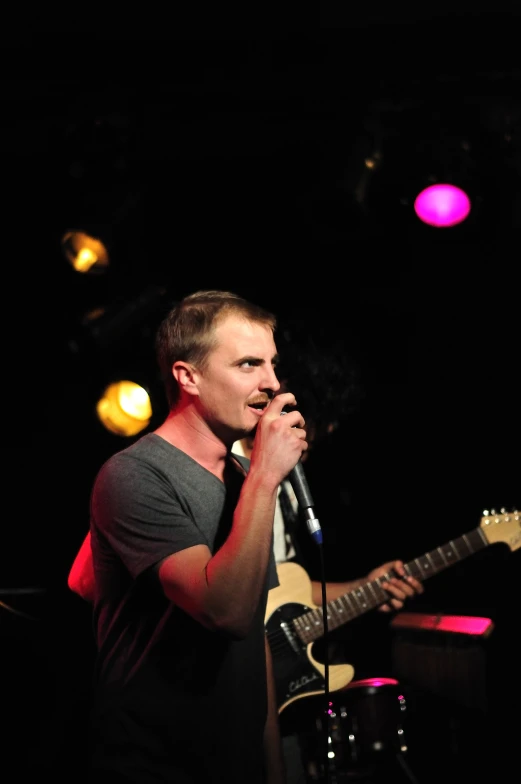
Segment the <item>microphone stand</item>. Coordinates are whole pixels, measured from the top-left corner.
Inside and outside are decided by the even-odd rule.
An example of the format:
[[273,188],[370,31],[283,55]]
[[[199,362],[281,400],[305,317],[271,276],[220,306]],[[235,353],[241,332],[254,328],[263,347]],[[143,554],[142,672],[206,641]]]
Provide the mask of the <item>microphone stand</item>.
[[324,784],[328,784],[329,778],[329,721],[330,717],[329,688],[328,633],[327,606],[326,576],[322,531],[319,521],[314,512],[314,504],[300,460],[288,476],[305,519],[309,533],[320,549],[321,581],[323,631],[325,659],[324,672],[324,719],[322,723],[323,731],[324,777]]
[[324,764],[324,784],[329,781],[329,734],[330,712],[329,689],[329,666],[328,643],[327,601],[325,570],[324,559],[324,550],[322,544],[322,534],[320,530],[320,540],[319,544],[320,550],[320,559],[322,579],[321,580],[322,605],[324,648],[324,657],[325,661],[324,670],[324,697],[325,701],[324,708],[324,719],[322,723],[324,730],[323,744]]

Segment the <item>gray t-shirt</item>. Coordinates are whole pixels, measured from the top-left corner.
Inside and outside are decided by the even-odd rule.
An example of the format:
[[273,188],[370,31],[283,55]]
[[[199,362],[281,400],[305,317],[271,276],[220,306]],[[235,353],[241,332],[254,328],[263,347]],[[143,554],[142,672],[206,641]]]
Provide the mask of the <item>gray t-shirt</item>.
[[156,434],[148,434],[107,460],[96,477],[91,498],[91,535],[96,584],[94,627],[98,649],[95,677],[93,768],[97,771],[114,770],[140,782],[168,780],[179,782],[262,781],[262,736],[266,715],[265,631],[264,626],[267,591],[278,584],[275,562],[271,559],[264,591],[249,636],[239,640],[207,630],[164,597],[155,568],[166,556],[197,544],[205,544],[215,553],[228,536],[244,476],[231,457],[226,486],[201,465]]

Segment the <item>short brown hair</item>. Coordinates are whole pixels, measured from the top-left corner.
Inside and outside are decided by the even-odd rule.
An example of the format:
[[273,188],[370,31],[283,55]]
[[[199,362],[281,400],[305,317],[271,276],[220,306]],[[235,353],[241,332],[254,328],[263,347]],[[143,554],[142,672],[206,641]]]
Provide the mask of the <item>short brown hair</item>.
[[239,315],[248,320],[266,325],[274,332],[277,325],[276,317],[272,313],[232,292],[216,290],[201,290],[186,296],[170,310],[159,326],[156,337],[156,355],[170,409],[177,403],[179,396],[179,389],[172,372],[173,364],[179,360],[189,362],[203,369],[207,358],[215,343],[215,325],[225,317],[231,314]]

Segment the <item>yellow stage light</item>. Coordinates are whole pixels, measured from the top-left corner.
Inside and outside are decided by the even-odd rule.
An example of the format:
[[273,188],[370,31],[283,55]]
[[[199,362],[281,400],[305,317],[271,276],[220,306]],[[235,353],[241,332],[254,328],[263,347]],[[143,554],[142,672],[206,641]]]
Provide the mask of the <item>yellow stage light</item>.
[[127,380],[123,380],[110,384],[105,390],[96,407],[98,418],[107,430],[120,436],[126,437],[133,436],[145,429],[150,422],[152,415],[151,401],[147,391],[137,383]]
[[105,271],[109,264],[109,255],[106,247],[101,240],[82,231],[70,230],[63,235],[61,243],[64,254],[74,270],[80,273],[99,273]]

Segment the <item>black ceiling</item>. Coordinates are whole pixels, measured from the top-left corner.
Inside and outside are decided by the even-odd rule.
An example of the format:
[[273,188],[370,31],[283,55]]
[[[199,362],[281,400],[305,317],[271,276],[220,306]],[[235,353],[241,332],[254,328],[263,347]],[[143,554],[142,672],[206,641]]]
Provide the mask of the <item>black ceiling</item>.
[[[43,18],[5,32],[1,53],[2,124],[0,134],[5,205],[7,280],[32,308],[61,325],[98,301],[129,297],[149,283],[167,287],[174,297],[201,285],[236,287],[274,307],[301,307],[330,315],[351,289],[374,286],[394,289],[394,301],[452,290],[457,286],[498,284],[504,297],[512,292],[503,279],[511,274],[509,249],[520,227],[521,114],[519,46],[520,17],[517,5],[498,2],[477,10],[470,2],[398,9],[382,2],[352,7],[342,3],[322,3],[319,14],[302,12],[291,26],[289,15],[249,26],[246,19],[214,15],[174,20],[145,14],[73,20]],[[467,222],[450,230],[434,230],[419,223],[412,210],[414,194],[430,178],[459,178],[472,195],[473,209]],[[62,231],[80,224],[98,227],[111,239],[113,268],[106,282],[88,283],[75,281],[58,248]],[[376,154],[379,165],[364,181],[363,160]]]

